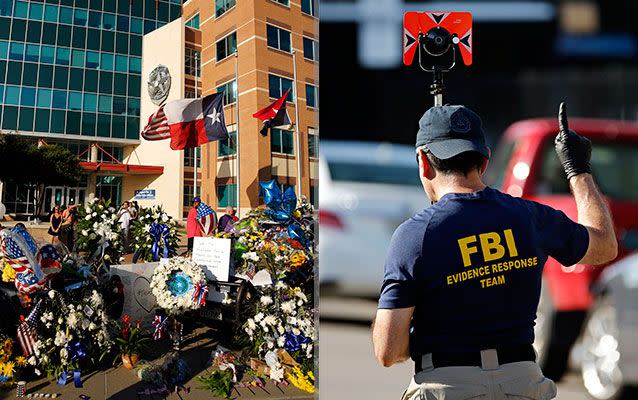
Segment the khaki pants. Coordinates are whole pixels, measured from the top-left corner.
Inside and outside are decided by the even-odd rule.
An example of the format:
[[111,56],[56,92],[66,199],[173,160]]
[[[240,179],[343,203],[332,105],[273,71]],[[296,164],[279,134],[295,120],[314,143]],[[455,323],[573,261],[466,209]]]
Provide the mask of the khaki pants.
[[535,362],[529,361],[510,363],[502,365],[498,364],[496,350],[481,350],[482,367],[449,367],[433,368],[431,354],[423,356],[422,363],[423,370],[414,376],[401,400],[546,400],[553,399],[556,395],[556,387],[553,381],[544,377],[539,367]]

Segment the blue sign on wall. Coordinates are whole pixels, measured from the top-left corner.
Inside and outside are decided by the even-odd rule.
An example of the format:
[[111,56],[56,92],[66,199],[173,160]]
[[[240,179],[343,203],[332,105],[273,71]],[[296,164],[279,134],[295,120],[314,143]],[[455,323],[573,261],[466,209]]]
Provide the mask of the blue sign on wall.
[[156,193],[155,189],[145,189],[143,190],[136,190],[135,193],[135,199],[138,200],[155,200],[156,198]]

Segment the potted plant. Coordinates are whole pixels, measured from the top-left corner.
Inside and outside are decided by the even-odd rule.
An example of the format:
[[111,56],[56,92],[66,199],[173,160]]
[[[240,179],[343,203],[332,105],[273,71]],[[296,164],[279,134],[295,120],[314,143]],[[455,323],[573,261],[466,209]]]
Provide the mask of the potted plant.
[[115,338],[115,342],[116,355],[112,364],[117,365],[120,359],[126,369],[133,369],[138,362],[140,353],[150,339],[141,326],[140,323],[132,324],[128,315],[122,317],[122,324],[118,324],[119,330],[119,335]]

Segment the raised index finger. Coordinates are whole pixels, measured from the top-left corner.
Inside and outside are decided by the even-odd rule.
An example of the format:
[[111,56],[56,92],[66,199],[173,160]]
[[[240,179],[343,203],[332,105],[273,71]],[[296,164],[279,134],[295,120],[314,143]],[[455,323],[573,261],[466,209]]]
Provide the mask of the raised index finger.
[[563,134],[567,133],[569,128],[568,123],[566,108],[566,106],[565,102],[561,102],[559,108],[559,113],[558,117],[559,123],[559,133]]

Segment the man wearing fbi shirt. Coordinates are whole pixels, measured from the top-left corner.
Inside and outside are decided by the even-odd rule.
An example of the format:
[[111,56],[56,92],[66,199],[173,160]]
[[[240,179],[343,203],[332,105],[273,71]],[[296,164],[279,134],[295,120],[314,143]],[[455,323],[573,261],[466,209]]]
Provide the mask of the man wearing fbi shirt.
[[387,367],[410,358],[414,360],[416,373],[402,399],[504,399],[514,398],[547,399],[556,396],[556,386],[544,376],[535,361],[533,327],[540,295],[543,266],[550,255],[564,265],[582,264],[595,265],[605,263],[617,257],[617,244],[609,211],[592,177],[590,163],[591,141],[568,129],[564,104],[559,114],[560,130],[555,141],[556,151],[565,171],[577,205],[578,223],[573,222],[562,212],[538,203],[513,197],[486,186],[481,179],[490,158],[479,116],[464,106],[437,106],[428,110],[420,120],[416,145],[420,176],[425,192],[434,203],[401,225],[393,235],[385,266],[385,272],[373,334],[375,353],[380,363]]

